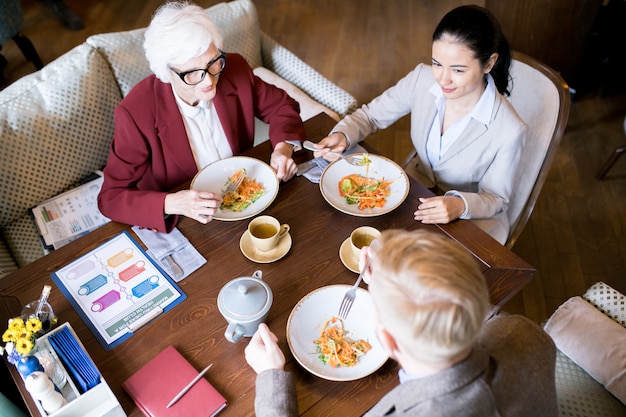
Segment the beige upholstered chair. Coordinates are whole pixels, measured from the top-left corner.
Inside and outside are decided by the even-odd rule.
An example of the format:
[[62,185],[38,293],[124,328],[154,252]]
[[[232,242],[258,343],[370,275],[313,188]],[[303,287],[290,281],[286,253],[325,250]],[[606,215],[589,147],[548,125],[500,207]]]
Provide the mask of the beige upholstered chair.
[[[576,357],[570,358],[561,350],[557,348],[556,369],[555,376],[560,417],[621,417],[626,416],[626,406],[606,389],[602,384],[592,377],[589,373],[605,373],[609,375],[620,375],[620,370],[611,368],[619,362],[611,364],[603,361],[601,367],[606,368],[600,371],[592,369],[584,370],[575,360],[587,367],[585,360],[586,355],[580,353],[586,350],[594,350],[588,353],[594,356],[602,357],[602,353],[585,344],[589,341],[589,324],[581,320],[574,319],[571,324],[556,330],[549,330],[550,320],[546,325],[546,330],[555,339],[555,343],[567,352],[572,346],[571,342],[580,345],[575,349]],[[626,333],[626,329],[619,329],[611,320],[626,328],[626,296],[602,282],[597,282],[582,295],[582,305],[577,305],[581,314],[586,317],[590,316],[589,311],[594,307],[606,316],[598,315],[613,326]],[[596,330],[606,323],[598,324],[594,321]],[[614,338],[614,332],[606,337]],[[559,320],[564,320],[562,315]],[[576,313],[572,311],[566,314]]]
[[555,71],[535,59],[520,53],[514,53],[511,71],[512,87],[509,99],[519,115],[529,125],[528,134],[518,173],[517,186],[509,204],[508,213],[511,229],[505,246],[511,248],[518,239],[530,217],[554,159],[568,120],[570,105],[570,95],[568,85]]

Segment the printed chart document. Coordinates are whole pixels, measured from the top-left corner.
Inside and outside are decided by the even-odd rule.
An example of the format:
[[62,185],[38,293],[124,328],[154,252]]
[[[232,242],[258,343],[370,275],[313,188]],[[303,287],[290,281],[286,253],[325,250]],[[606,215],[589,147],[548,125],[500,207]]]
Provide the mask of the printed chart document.
[[97,204],[97,197],[104,181],[102,175],[97,178],[46,201],[31,209],[31,212],[45,248],[50,249],[57,249],[77,238],[111,221],[99,211]]
[[127,232],[123,232],[61,269],[52,274],[52,278],[81,317],[94,333],[105,349],[109,350],[128,338],[141,327],[184,300],[186,296],[164,271],[154,262]]

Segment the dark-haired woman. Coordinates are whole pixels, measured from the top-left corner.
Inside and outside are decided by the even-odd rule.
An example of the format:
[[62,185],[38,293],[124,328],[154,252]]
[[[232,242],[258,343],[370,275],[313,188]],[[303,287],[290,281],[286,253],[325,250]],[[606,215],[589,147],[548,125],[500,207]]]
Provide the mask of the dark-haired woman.
[[501,243],[506,242],[510,227],[507,211],[510,196],[514,191],[514,179],[525,140],[527,128],[505,97],[509,92],[510,49],[497,20],[487,9],[476,6],[462,6],[451,11],[440,21],[433,35],[431,66],[420,64],[394,86],[338,123],[329,136],[321,141],[318,146],[322,155],[331,150],[342,151],[379,129],[384,129],[405,115],[411,113],[411,136],[417,155],[413,162],[417,179],[440,195],[429,198],[421,198],[414,215],[415,219],[424,223],[447,223],[458,218],[471,219]]

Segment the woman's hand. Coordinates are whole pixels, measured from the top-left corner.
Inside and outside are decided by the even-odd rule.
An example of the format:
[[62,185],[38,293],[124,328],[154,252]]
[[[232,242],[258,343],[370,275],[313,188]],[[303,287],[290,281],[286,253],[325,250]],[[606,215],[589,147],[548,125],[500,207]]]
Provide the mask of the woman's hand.
[[460,197],[452,196],[435,196],[437,197],[423,198],[419,198],[421,204],[419,204],[414,214],[414,219],[422,222],[423,223],[436,224],[446,224],[460,217],[465,211],[465,203]]
[[314,153],[314,157],[322,157],[325,159],[332,161],[338,159],[338,154],[342,153],[346,150],[348,143],[346,136],[340,132],[336,132],[326,137],[316,144],[314,144],[319,151]]
[[169,194],[165,197],[164,210],[165,214],[170,214],[183,215],[199,222],[205,224],[212,220],[215,213],[220,206],[222,199],[220,195],[212,192],[193,190],[182,190],[175,193]]
[[278,339],[269,329],[265,323],[261,323],[245,349],[245,358],[247,362],[257,374],[269,369],[277,369],[282,370],[285,365],[285,358],[283,353],[277,343]]
[[276,145],[276,146],[271,155],[270,162],[271,167],[276,171],[278,179],[286,182],[295,175],[297,171],[297,165],[291,157],[293,152],[293,147],[287,143],[281,142]]

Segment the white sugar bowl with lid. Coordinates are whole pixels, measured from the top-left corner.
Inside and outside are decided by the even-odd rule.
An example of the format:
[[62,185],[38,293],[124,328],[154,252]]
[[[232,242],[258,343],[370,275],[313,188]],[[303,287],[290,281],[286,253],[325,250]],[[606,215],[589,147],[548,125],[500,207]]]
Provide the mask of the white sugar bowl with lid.
[[226,284],[219,292],[217,302],[219,311],[229,324],[225,332],[225,338],[229,341],[235,343],[243,337],[251,337],[256,331],[260,323],[264,322],[268,315],[273,299],[272,291],[268,285],[262,279],[262,272],[258,269],[251,276],[235,278]]

